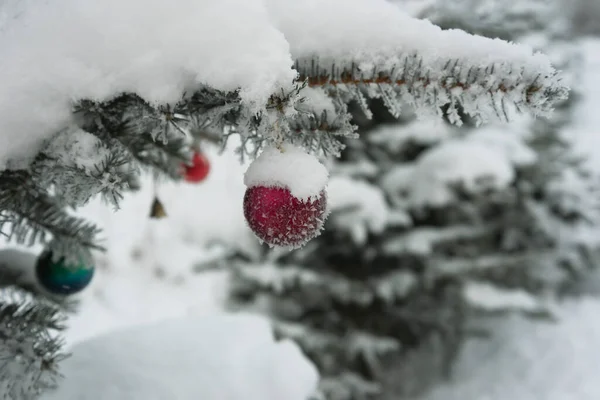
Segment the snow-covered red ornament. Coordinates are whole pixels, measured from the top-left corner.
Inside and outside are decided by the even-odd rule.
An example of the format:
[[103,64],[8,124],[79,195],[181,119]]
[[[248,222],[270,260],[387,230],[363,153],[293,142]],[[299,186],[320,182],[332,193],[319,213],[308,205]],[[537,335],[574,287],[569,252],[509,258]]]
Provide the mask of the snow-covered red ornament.
[[193,156],[191,165],[183,164],[183,175],[186,181],[192,183],[196,183],[201,182],[206,179],[210,171],[210,163],[207,157],[203,153],[196,151]]
[[244,214],[250,228],[258,238],[271,246],[297,248],[319,235],[327,215],[327,202],[326,187],[328,179],[328,171],[317,158],[290,144],[284,144],[279,148],[271,147],[265,148],[261,154],[249,167],[243,180],[247,188],[244,198]]

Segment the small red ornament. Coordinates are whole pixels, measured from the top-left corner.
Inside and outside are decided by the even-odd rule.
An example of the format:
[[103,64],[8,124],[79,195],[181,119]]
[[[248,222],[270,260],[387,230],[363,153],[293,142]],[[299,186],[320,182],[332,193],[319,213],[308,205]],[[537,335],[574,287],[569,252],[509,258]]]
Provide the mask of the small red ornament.
[[277,187],[253,186],[246,190],[244,198],[244,215],[250,227],[257,237],[271,246],[276,246],[296,248],[301,246],[311,239],[319,235],[326,216],[327,195],[323,190],[318,197],[304,201],[293,196],[288,188]]
[[203,181],[208,176],[210,169],[210,163],[207,157],[202,153],[196,151],[193,156],[192,161],[192,165],[183,164],[183,173],[184,177],[187,182],[196,183]]

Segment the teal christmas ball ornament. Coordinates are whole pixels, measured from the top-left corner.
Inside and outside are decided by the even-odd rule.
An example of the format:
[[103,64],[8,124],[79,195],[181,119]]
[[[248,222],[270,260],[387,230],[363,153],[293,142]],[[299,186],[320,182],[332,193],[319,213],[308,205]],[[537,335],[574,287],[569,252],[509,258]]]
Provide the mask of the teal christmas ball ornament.
[[65,258],[54,259],[52,252],[46,250],[39,258],[36,265],[36,276],[38,281],[43,288],[52,294],[59,295],[71,295],[79,292],[89,285],[93,277],[95,268],[82,263],[74,264],[67,264]]

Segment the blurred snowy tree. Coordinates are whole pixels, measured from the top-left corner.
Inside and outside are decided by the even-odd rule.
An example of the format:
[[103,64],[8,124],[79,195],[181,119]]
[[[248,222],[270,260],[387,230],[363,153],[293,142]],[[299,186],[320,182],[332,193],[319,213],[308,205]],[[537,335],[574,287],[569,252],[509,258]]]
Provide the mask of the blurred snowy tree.
[[[585,234],[598,223],[598,189],[561,131],[570,121],[570,111],[577,95],[562,103],[551,120],[537,120],[525,117],[508,126],[492,124],[482,129],[459,108],[447,114],[447,123],[458,117],[465,123],[461,127],[404,112],[398,121],[379,100],[369,102],[370,119],[355,102],[350,107],[363,141],[346,141],[347,148],[331,166],[333,176],[329,188],[331,214],[323,234],[304,248],[291,253],[265,252],[263,259],[238,261],[234,274],[233,307],[250,307],[272,314],[282,336],[295,338],[321,370],[323,397],[336,400],[394,399],[413,396],[451,375],[452,365],[466,339],[490,335],[477,327],[477,316],[493,316],[515,311],[537,318],[552,318],[552,303],[567,293],[576,292],[575,286],[596,264],[595,239]],[[445,28],[458,28],[488,36],[526,43],[551,55],[555,63],[566,70],[569,83],[577,83],[578,54],[564,2],[557,0],[478,0],[408,0],[396,2],[422,18],[428,18]]]
[[579,0],[575,2],[573,9],[573,25],[575,32],[583,34],[600,35],[600,2],[593,0]]

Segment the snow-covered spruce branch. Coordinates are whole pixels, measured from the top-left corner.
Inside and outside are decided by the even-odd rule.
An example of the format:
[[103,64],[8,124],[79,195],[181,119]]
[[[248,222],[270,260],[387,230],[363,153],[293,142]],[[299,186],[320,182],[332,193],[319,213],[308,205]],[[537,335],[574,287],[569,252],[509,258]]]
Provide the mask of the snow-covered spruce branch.
[[[82,100],[75,105],[74,112],[80,121],[79,128],[96,136],[105,146],[113,151],[121,152],[130,164],[138,168],[149,169],[156,173],[175,179],[180,179],[180,164],[191,159],[191,152],[186,137],[189,133],[186,129],[193,129],[198,120],[192,120],[192,115],[181,108],[194,106],[193,101],[179,103],[174,106],[153,106],[135,94],[122,94],[108,102],[99,102],[87,100]],[[199,116],[207,118],[202,112],[198,112]]]
[[48,301],[41,298],[35,298],[31,295],[16,288],[3,288],[0,295],[0,393],[4,393],[7,398],[24,400],[35,398],[45,390],[55,387],[59,377],[58,364],[66,356],[61,351],[63,342],[54,334],[64,328],[64,317],[56,306]]
[[47,188],[39,187],[27,171],[4,171],[0,176],[0,231],[10,239],[14,239],[18,243],[30,246],[37,242],[47,243],[50,250],[62,255],[69,255],[78,261],[83,260],[89,261],[91,258],[90,249],[103,249],[97,243],[97,236],[100,231],[95,225],[84,220],[71,215],[65,210],[64,205],[54,197],[49,194]]
[[[340,4],[336,1],[320,2],[317,11],[303,4],[293,4],[289,1],[272,4],[278,19],[278,25],[288,39],[300,79],[306,78],[311,86],[325,88],[335,95],[355,98],[364,105],[364,95],[381,97],[392,111],[398,111],[402,101],[412,105],[421,111],[441,113],[440,107],[449,106],[448,113],[452,122],[461,123],[456,109],[460,105],[466,113],[483,122],[496,117],[506,120],[512,108],[537,115],[548,115],[556,104],[567,97],[568,89],[547,57],[533,51],[530,47],[469,34],[459,30],[444,30],[428,21],[412,18],[390,3],[377,0],[370,2],[353,0],[351,12],[345,12],[337,25],[331,26],[330,15],[340,14]],[[311,35],[323,26],[329,26],[327,41],[320,35]],[[345,11],[351,6],[346,4]]]
[[[107,29],[103,21],[88,18],[87,12],[72,0],[51,6],[60,18],[48,18],[47,10],[40,8],[26,14],[0,40],[0,48],[5,50],[0,65],[7,73],[4,82],[17,82],[0,90],[0,132],[20,132],[19,141],[4,140],[0,150],[0,168],[23,169],[35,184],[34,193],[21,203],[0,204],[6,221],[21,229],[18,238],[41,239],[36,232],[45,231],[57,238],[57,243],[76,235],[67,247],[77,253],[74,247],[93,248],[96,230],[73,219],[67,229],[59,229],[63,218],[56,208],[80,205],[99,193],[117,206],[123,191],[130,188],[143,168],[177,180],[182,162],[188,161],[194,139],[206,139],[206,131],[221,139],[237,133],[243,139],[238,151],[242,156],[255,157],[269,140],[285,139],[325,155],[337,155],[341,149],[340,136],[355,137],[347,104],[354,99],[362,104],[367,115],[366,97],[381,97],[396,116],[405,102],[421,111],[441,115],[444,111],[452,122],[460,124],[459,109],[483,122],[493,117],[509,118],[510,108],[545,116],[568,92],[548,58],[524,46],[470,35],[461,31],[444,31],[430,23],[412,18],[384,0],[351,0],[352,4],[338,0],[298,3],[291,0],[238,2],[256,18],[249,22],[246,13],[231,15],[231,5],[206,12],[207,2],[186,3],[188,19],[176,21],[178,35],[171,42],[161,35],[173,29],[161,15],[155,32],[139,32],[153,46],[149,49],[129,40],[135,36]],[[251,42],[237,36],[213,53],[213,46],[199,47],[186,31],[214,23],[216,18],[220,31],[244,21],[251,33]],[[130,23],[155,15],[152,6],[143,13],[122,11],[119,21],[132,28],[150,25]],[[6,193],[25,193],[9,172],[0,175],[0,188]],[[61,44],[42,67],[38,64],[39,50],[47,48],[46,40]],[[65,35],[65,20],[77,27],[84,49]],[[104,1],[93,4],[100,10],[112,12],[117,3]],[[28,202],[37,199],[52,206],[42,213]],[[331,16],[342,10],[348,11],[332,26]],[[110,58],[117,54],[127,54],[137,61],[133,65],[122,57]],[[30,47],[15,49],[8,43],[19,43],[21,38]],[[98,31],[113,39],[96,43]],[[165,63],[150,55],[163,51]],[[40,111],[23,115],[13,111],[29,109]],[[25,230],[30,221],[37,227]],[[101,47],[112,41],[111,49]]]
[[546,75],[535,68],[506,62],[499,62],[487,64],[474,62],[467,59],[438,59],[429,64],[418,54],[402,56],[396,64],[387,68],[376,65],[366,72],[353,62],[348,65],[337,63],[323,67],[313,60],[295,64],[302,80],[307,80],[310,87],[322,87],[335,96],[349,97],[358,101],[366,115],[370,115],[365,96],[381,98],[394,116],[400,116],[402,104],[408,103],[420,111],[434,111],[441,115],[443,106],[449,106],[447,114],[451,122],[460,125],[459,106],[468,114],[476,118],[480,123],[485,122],[494,116],[505,121],[510,121],[511,106],[520,112],[530,112],[535,115],[548,115],[556,103],[567,98],[568,89],[560,84],[560,75],[555,70]]

